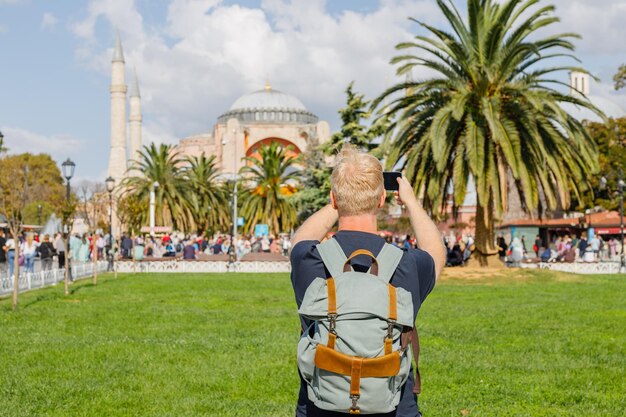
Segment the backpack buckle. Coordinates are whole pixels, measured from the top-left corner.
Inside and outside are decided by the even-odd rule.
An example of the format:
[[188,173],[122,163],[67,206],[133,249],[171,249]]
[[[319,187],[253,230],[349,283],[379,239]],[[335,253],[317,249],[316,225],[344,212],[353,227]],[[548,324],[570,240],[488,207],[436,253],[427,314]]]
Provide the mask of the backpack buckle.
[[335,335],[337,335],[337,333],[335,329],[336,328],[336,324],[337,314],[335,313],[331,314],[328,314],[329,324],[329,333],[331,333]]
[[357,394],[355,395],[350,395],[350,398],[352,402],[352,405],[349,411],[349,414],[360,414],[360,409],[357,404],[357,402],[360,397],[361,396]]
[[387,338],[389,339],[393,339],[393,328],[396,323],[396,321],[394,320],[388,320]]

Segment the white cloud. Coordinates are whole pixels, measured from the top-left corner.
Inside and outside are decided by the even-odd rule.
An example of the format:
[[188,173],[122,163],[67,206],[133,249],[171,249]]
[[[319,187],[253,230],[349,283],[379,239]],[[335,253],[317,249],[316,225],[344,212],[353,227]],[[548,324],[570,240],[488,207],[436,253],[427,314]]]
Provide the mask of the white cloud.
[[41,30],[45,30],[52,31],[56,28],[58,21],[57,17],[52,13],[50,12],[45,12],[42,17],[41,25],[40,26]]
[[570,32],[574,32],[582,35],[582,40],[577,41],[578,51],[582,53],[595,55],[600,54],[623,54],[624,48],[624,39],[626,39],[626,27],[623,21],[623,17],[626,13],[626,0],[552,0],[556,7],[556,15],[561,18],[561,29]]
[[57,134],[49,136],[34,132],[19,127],[3,126],[0,129],[4,135],[4,146],[7,147],[10,154],[15,154],[27,152],[36,154],[45,153],[52,155],[55,160],[60,161],[72,155],[79,155],[83,148],[86,141],[63,134]]
[[337,17],[329,16],[321,0],[297,0],[290,2],[278,0],[264,0],[262,10],[224,4],[217,0],[172,0],[168,7],[165,27],[146,27],[133,1],[114,1],[92,0],[87,17],[73,26],[74,33],[85,41],[75,55],[104,74],[109,74],[113,39],[107,40],[109,48],[103,52],[94,41],[95,26],[101,19],[120,30],[128,69],[137,66],[141,87],[145,122],[163,131],[153,130],[149,136],[166,138],[210,131],[217,117],[228,108],[238,96],[261,88],[268,77],[274,87],[298,96],[312,111],[336,124],[336,111],[345,104],[344,91],[349,81],[356,80],[356,89],[372,97],[394,81],[395,69],[387,63],[395,53],[393,45],[412,38],[412,27],[406,16],[414,16],[427,20],[439,18],[434,3],[429,0],[383,0],[378,10],[368,14],[346,12]]
[[[216,119],[240,95],[261,88],[268,77],[274,87],[297,96],[315,113],[337,126],[337,110],[345,104],[344,89],[354,79],[356,90],[371,98],[396,81],[395,70],[388,62],[396,53],[394,44],[412,39],[418,28],[406,18],[410,16],[437,26],[444,22],[441,13],[433,0],[381,0],[378,9],[369,13],[347,11],[333,17],[326,11],[326,0],[263,0],[261,9],[225,4],[219,0],[170,0],[164,26],[146,26],[134,0],[90,0],[87,17],[73,25],[73,32],[84,41],[76,50],[76,58],[109,76],[114,27],[121,32],[129,76],[133,66],[138,69],[144,109],[145,141],[172,142],[185,135],[210,131]],[[579,42],[580,52],[591,60],[623,51],[622,41],[626,38],[626,27],[620,20],[625,10],[626,0],[599,0],[594,2],[579,0],[553,0],[558,6],[557,13],[562,19],[561,28],[581,33],[584,38]],[[95,39],[95,27],[102,20],[110,26],[109,39]],[[427,74],[419,68],[414,74],[415,79]],[[606,83],[600,90],[607,96]],[[623,94],[616,98],[623,103]]]
[[7,26],[5,25],[0,24],[0,35],[8,32],[9,30]]

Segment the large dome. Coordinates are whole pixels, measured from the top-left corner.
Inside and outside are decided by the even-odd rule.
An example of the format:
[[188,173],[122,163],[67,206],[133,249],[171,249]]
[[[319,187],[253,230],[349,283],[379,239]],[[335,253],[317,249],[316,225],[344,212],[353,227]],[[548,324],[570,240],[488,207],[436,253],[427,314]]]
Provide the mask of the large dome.
[[294,96],[266,87],[265,89],[253,92],[245,95],[236,100],[230,108],[230,110],[257,109],[276,109],[293,110],[306,111],[307,109],[299,99]]
[[317,123],[318,119],[313,113],[309,112],[302,102],[294,96],[271,88],[268,84],[264,89],[247,94],[237,99],[233,104],[228,111],[218,118],[218,123],[226,123],[229,118],[236,118],[245,123],[268,123],[311,124]]

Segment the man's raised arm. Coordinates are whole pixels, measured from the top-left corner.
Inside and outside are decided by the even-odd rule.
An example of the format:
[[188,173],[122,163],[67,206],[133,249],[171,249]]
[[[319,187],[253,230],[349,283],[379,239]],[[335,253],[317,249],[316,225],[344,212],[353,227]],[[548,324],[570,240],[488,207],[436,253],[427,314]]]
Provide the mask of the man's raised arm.
[[407,210],[416,238],[418,247],[430,254],[434,261],[436,274],[437,278],[445,266],[446,256],[446,251],[443,244],[439,230],[423,208],[419,204],[412,188],[406,179],[403,177],[398,179],[399,189],[396,195],[399,204],[404,204]]
[[338,220],[338,214],[337,210],[333,208],[331,204],[329,204],[319,210],[306,220],[296,232],[292,244],[292,249],[299,242],[307,240],[314,240],[321,241],[332,228]]

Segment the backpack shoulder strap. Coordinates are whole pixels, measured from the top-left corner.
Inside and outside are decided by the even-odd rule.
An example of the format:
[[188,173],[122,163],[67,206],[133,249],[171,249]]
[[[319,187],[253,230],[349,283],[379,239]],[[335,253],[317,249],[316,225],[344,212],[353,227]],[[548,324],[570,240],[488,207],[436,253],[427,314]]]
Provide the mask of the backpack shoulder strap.
[[321,258],[324,264],[333,278],[339,275],[343,272],[343,267],[347,259],[343,250],[334,237],[322,243],[316,245]]
[[386,282],[390,281],[402,258],[404,251],[398,247],[385,243],[382,249],[376,257],[379,265],[378,277]]

